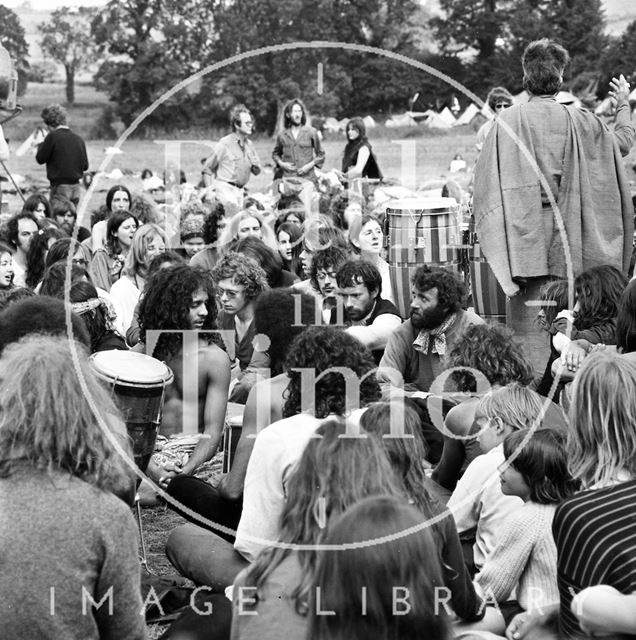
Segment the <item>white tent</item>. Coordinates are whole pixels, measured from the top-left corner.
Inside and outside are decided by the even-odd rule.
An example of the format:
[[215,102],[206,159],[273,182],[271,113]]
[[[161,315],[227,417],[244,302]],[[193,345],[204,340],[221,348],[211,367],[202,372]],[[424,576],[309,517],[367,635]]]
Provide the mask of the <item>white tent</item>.
[[472,102],[461,115],[454,124],[458,126],[470,124],[474,117],[480,113],[479,108]]
[[448,107],[445,107],[439,114],[440,118],[450,126],[454,125],[456,121],[455,117]]
[[636,89],[634,89],[629,95],[628,97],[629,101],[636,101]]
[[435,112],[431,112],[428,117],[426,121],[426,125],[430,128],[441,129],[448,129],[452,127],[454,123],[449,123],[442,115]]
[[327,117],[324,122],[323,127],[326,131],[333,132],[338,132],[341,128],[340,122],[336,118],[332,117]]
[[399,115],[395,115],[385,121],[385,127],[391,128],[407,126],[416,126],[417,124],[414,118],[410,114],[407,113]]
[[377,124],[373,117],[369,115],[368,115],[363,118],[363,122],[366,128],[369,129],[376,128]]

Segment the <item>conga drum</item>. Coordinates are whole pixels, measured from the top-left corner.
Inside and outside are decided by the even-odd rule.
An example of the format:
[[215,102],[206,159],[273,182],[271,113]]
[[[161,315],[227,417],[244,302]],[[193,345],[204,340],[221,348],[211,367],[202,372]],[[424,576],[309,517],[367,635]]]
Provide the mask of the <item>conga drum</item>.
[[111,388],[113,398],[121,412],[132,444],[135,463],[144,473],[153,452],[157,434],[160,424],[166,387],[173,381],[174,375],[170,368],[164,363],[147,355],[130,351],[113,350],[94,353],[89,359],[96,375]]
[[454,198],[412,198],[393,201],[387,204],[385,227],[385,232],[388,237],[388,259],[391,282],[396,305],[403,317],[408,317],[411,297],[411,279],[417,268],[424,265],[443,267],[459,272],[460,246],[459,218],[460,206]]
[[486,259],[483,255],[474,228],[474,221],[471,221],[470,243],[472,246],[469,250],[469,262],[471,289],[473,304],[476,313],[486,320],[496,321],[502,324],[506,324],[506,296]]

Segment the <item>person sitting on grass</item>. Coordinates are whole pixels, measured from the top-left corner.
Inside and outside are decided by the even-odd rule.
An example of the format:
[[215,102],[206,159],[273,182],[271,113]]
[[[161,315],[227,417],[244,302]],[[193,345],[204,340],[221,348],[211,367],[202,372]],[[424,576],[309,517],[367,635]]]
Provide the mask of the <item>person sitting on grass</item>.
[[[140,343],[134,348],[165,362],[174,373],[174,382],[167,388],[160,433],[167,435],[195,430],[202,434],[193,452],[185,464],[156,470],[157,480],[164,489],[169,487],[174,476],[192,474],[199,466],[213,457],[220,442],[224,424],[230,375],[229,359],[222,347],[218,335],[209,332],[216,330],[216,309],[213,283],[209,273],[186,265],[178,265],[159,270],[148,280],[139,311]],[[193,371],[197,383],[194,388],[186,386],[186,380],[192,379]],[[161,332],[157,338],[149,332]]]
[[459,481],[448,502],[448,506],[455,517],[457,528],[465,543],[468,552],[472,547],[473,562],[469,564],[469,568],[481,569],[489,555],[499,543],[502,527],[510,511],[522,505],[521,499],[516,496],[503,494],[496,472],[505,460],[503,445],[506,436],[521,429],[533,427],[566,430],[565,422],[557,416],[548,416],[546,401],[535,392],[517,382],[489,392],[481,399],[475,413],[475,422],[479,429],[479,444],[484,455],[478,456],[472,461]]
[[500,485],[503,494],[517,496],[525,503],[510,513],[499,532],[497,545],[487,557],[483,566],[475,578],[476,586],[491,605],[496,600],[497,606],[488,606],[484,620],[469,627],[502,634],[514,616],[521,612],[553,604],[559,600],[557,584],[557,554],[552,532],[552,523],[557,504],[574,494],[579,484],[571,477],[567,468],[566,434],[546,429],[534,432],[530,429],[523,429],[507,435],[503,444],[505,462],[500,468]]

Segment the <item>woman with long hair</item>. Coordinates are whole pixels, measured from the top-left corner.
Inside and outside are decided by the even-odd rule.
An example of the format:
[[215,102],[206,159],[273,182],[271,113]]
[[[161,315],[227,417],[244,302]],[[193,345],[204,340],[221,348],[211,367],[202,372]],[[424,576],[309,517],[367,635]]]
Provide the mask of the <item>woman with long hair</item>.
[[283,261],[279,253],[274,251],[269,247],[260,239],[253,237],[247,237],[234,242],[231,249],[236,252],[253,258],[266,274],[268,286],[271,288],[289,287],[299,279],[287,270],[283,268]]
[[366,127],[362,118],[358,117],[350,118],[345,130],[347,141],[343,154],[342,168],[342,174],[347,181],[359,178],[382,179],[382,174],[380,170],[374,153],[366,135]]
[[107,240],[105,248],[94,251],[91,266],[91,271],[94,283],[100,288],[110,291],[111,286],[120,278],[132,241],[133,236],[138,227],[138,222],[136,218],[126,211],[113,213],[109,218],[106,227]]
[[[141,640],[147,636],[142,611],[136,527],[128,505],[114,495],[134,485],[125,456],[130,456],[124,424],[112,399],[95,375],[80,344],[78,358],[74,357],[67,337],[34,336],[5,347],[0,362],[0,405],[0,510],[3,516],[0,528],[0,553],[3,559],[0,607],[3,633],[11,637],[82,638],[124,637]],[[87,393],[106,423],[104,428],[95,418]],[[103,603],[86,615],[86,603]],[[25,572],[25,557],[29,568]]]
[[93,253],[106,247],[108,239],[107,226],[107,222],[113,213],[121,213],[130,211],[133,197],[129,189],[125,185],[118,184],[113,186],[108,190],[104,204],[98,209],[92,212],[91,217],[91,239],[86,241],[89,247]]
[[300,226],[292,222],[284,221],[276,224],[275,230],[278,247],[278,252],[280,255],[285,269],[299,278],[304,277],[300,255],[302,248],[302,231]]
[[41,281],[44,275],[46,268],[46,257],[51,246],[58,240],[69,236],[67,233],[53,226],[39,230],[32,240],[27,253],[26,268],[26,286],[34,290]]
[[241,610],[235,606],[233,624],[233,638],[243,640],[261,638],[265,627],[271,636],[301,638],[305,635],[311,588],[320,551],[314,547],[321,544],[328,530],[332,519],[363,498],[378,494],[400,495],[400,488],[384,452],[375,438],[346,438],[347,429],[343,420],[330,419],[324,422],[315,433],[318,437],[310,439],[297,465],[285,481],[287,497],[281,516],[278,542],[262,552],[251,566],[236,578],[234,602],[238,602],[239,589],[248,589],[253,597],[254,606]]
[[435,544],[435,549],[441,563],[443,582],[450,592],[451,597],[450,604],[457,616],[468,623],[483,618],[483,606],[481,598],[477,596],[465,564],[458,532],[451,512],[430,493],[431,483],[426,474],[426,443],[423,437],[418,413],[408,404],[380,402],[370,405],[360,418],[360,425],[366,431],[376,436],[385,450],[397,476],[401,481],[405,495],[426,520],[430,520],[430,528]]
[[90,282],[79,280],[70,285],[69,297],[73,312],[82,318],[90,335],[91,344],[90,353],[108,350],[127,350],[128,346],[123,338],[115,329],[116,314],[110,302],[98,296],[98,292]]
[[260,213],[252,209],[240,211],[230,218],[228,223],[220,237],[218,243],[220,253],[226,253],[231,250],[232,244],[234,241],[249,237],[255,237],[261,239],[268,247],[277,252],[278,250],[276,239],[273,229],[266,223]]
[[15,285],[13,283],[13,275],[12,252],[11,248],[0,242],[0,302],[3,302],[9,293],[16,289]]
[[623,292],[619,301],[616,322],[616,348],[621,353],[630,353],[636,350],[636,280],[631,280]]
[[45,219],[52,219],[51,208],[49,201],[46,196],[40,193],[35,193],[28,197],[23,204],[22,211],[33,214],[39,223],[44,223]]
[[123,269],[121,277],[112,285],[110,292],[116,315],[116,322],[115,327],[120,334],[125,336],[132,322],[135,308],[144,289],[147,276],[149,264],[153,257],[165,251],[168,239],[164,231],[158,226],[154,224],[144,224],[135,231]]
[[[324,544],[330,547],[321,552],[311,595],[308,640],[402,640],[448,640],[452,635],[446,611],[437,598],[443,585],[437,551],[429,528],[421,522],[421,514],[403,499],[390,495],[368,497],[354,504],[334,520],[324,538]],[[320,615],[327,611],[333,611],[333,615]]]
[[508,627],[508,634],[515,633],[521,625],[530,632],[536,627],[557,623],[559,637],[580,637],[585,635],[571,606],[574,595],[585,588],[603,584],[626,594],[636,593],[636,527],[634,523],[634,508],[636,500],[636,364],[632,358],[606,352],[592,353],[582,364],[573,382],[573,394],[569,412],[570,424],[567,442],[568,464],[571,475],[581,483],[583,490],[558,504],[551,529],[557,549],[557,581],[561,602],[552,607],[519,614]]

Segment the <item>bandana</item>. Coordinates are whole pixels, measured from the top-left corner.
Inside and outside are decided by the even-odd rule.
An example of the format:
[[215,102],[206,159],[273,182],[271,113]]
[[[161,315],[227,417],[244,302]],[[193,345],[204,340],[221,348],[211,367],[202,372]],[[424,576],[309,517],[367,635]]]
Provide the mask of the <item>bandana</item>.
[[452,326],[455,321],[457,314],[452,314],[438,327],[432,330],[426,330],[422,329],[413,343],[413,347],[417,351],[427,355],[429,346],[429,341],[432,337],[433,341],[431,353],[435,353],[443,357],[446,353],[446,331]]
[[116,318],[116,314],[110,302],[102,298],[92,298],[82,302],[72,303],[71,307],[73,312],[80,316],[93,310],[101,306],[106,322],[106,330],[114,330],[114,322]]

